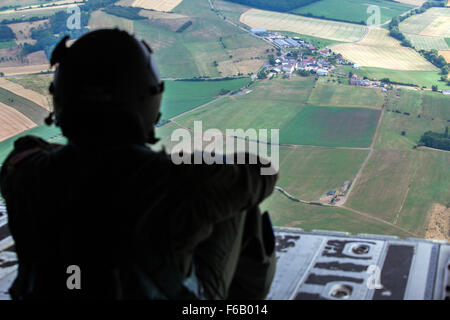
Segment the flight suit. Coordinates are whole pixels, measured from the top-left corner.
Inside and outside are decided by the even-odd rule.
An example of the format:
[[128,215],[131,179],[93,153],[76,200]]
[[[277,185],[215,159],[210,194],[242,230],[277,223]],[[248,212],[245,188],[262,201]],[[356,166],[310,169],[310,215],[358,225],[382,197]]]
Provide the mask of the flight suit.
[[[175,165],[166,152],[154,152],[141,141],[127,140],[121,135],[122,140],[112,139],[110,143],[96,143],[87,146],[70,141],[67,145],[50,144],[35,136],[26,136],[17,140],[11,153],[1,168],[0,177],[1,192],[6,202],[9,218],[9,227],[14,240],[19,262],[18,276],[10,290],[13,299],[59,298],[64,299],[188,299],[195,298],[218,299],[263,299],[267,294],[275,272],[274,236],[268,213],[261,215],[258,205],[273,192],[277,176],[260,176],[261,164],[251,165],[216,164],[210,165]],[[67,268],[71,265],[79,266],[81,271],[81,290],[67,289]]]

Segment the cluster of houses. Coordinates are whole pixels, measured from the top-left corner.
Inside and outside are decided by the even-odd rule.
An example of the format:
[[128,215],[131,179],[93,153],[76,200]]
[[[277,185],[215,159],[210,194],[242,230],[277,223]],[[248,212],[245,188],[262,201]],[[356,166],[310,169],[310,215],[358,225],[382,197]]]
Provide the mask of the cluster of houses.
[[325,76],[336,68],[334,66],[323,58],[316,58],[307,56],[296,59],[290,56],[285,55],[279,57],[275,60],[276,64],[270,70],[270,72],[276,74],[280,73],[284,73],[288,75],[292,75],[296,70],[301,70],[312,71],[320,76]]
[[371,86],[372,81],[371,81],[367,79],[363,79],[357,76],[358,75],[353,75],[350,79],[350,85],[358,86],[362,86],[367,87]]
[[385,92],[387,91],[386,86],[385,84],[380,81],[373,81],[368,79],[364,79],[359,77],[356,75],[352,75],[352,76],[349,81],[349,84],[354,86],[369,87],[381,87],[383,88],[382,91]]
[[[261,28],[254,28],[250,30],[255,36],[262,37],[273,44],[280,49],[281,55],[276,59],[276,63],[269,71],[268,77],[272,77],[276,74],[282,73],[286,76],[290,76],[297,70],[306,70],[321,76],[326,76],[336,68],[336,67],[329,62],[327,58],[334,54],[330,49],[317,50],[312,44],[297,37],[287,37],[277,32],[269,32],[265,29]],[[299,49],[304,48],[310,50],[314,57],[305,55],[304,57],[301,52],[297,53],[301,56],[295,60],[291,53],[285,53],[283,49],[289,49]],[[344,60],[341,54],[336,54],[336,64],[343,64]]]

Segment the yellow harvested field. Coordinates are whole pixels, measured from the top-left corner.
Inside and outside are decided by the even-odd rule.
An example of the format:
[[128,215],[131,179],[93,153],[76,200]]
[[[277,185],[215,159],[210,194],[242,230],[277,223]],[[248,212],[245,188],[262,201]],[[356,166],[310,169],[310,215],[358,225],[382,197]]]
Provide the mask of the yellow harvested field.
[[39,105],[48,110],[50,110],[49,101],[47,97],[41,94],[31,90],[27,89],[16,83],[9,81],[4,78],[0,78],[0,87],[10,91],[31,101]]
[[41,64],[39,65],[18,66],[8,67],[0,67],[0,72],[4,73],[7,76],[17,75],[30,74],[38,73],[42,72],[46,72],[50,70],[50,68],[49,64]]
[[440,16],[435,18],[433,22],[428,25],[420,34],[421,35],[429,36],[444,37],[450,37],[450,17],[448,16]]
[[357,43],[366,46],[377,46],[375,47],[381,46],[385,47],[400,48],[404,46],[401,46],[400,42],[389,36],[389,35],[388,31],[384,29],[372,28],[371,28],[365,37],[359,42]]
[[443,240],[450,241],[450,208],[448,208],[444,205],[436,203],[430,211],[429,216],[429,224],[426,233],[425,238],[430,239]]
[[443,51],[439,51],[438,54],[444,57],[448,64],[449,62],[450,64],[450,50],[441,50]]
[[401,70],[434,71],[438,69],[435,67],[414,50],[400,45],[400,42],[388,36],[388,31],[383,29],[371,29],[363,40],[357,43],[347,44],[340,44],[333,46],[333,50],[341,54],[347,59],[362,66],[384,68],[386,69]]
[[36,126],[36,124],[26,117],[21,113],[10,107],[0,102],[0,142],[14,136],[20,133]]
[[425,13],[414,15],[408,18],[400,23],[400,31],[407,34],[413,34],[436,37],[450,37],[450,8],[429,8]]
[[413,15],[400,23],[400,30],[412,43],[416,49],[423,49],[428,50],[432,49],[441,50],[446,50],[450,49],[445,39],[450,37],[450,8],[430,8],[425,13]]
[[150,9],[158,11],[170,11],[180,4],[183,0],[137,0],[131,5],[134,7],[138,7],[146,9]]
[[240,20],[243,23],[253,28],[264,28],[270,30],[288,31],[327,39],[345,42],[354,42],[360,40],[364,35],[366,30],[365,26],[355,24],[318,19],[305,17],[292,14],[281,13],[256,9],[250,9],[241,15]]

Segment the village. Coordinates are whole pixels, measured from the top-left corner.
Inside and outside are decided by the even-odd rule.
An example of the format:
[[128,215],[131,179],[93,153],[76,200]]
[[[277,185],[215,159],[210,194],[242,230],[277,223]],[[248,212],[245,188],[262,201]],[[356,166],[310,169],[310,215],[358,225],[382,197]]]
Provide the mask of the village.
[[[278,32],[272,32],[262,28],[252,28],[250,31],[254,36],[262,38],[276,47],[276,56],[270,58],[269,63],[260,70],[257,76],[261,79],[271,79],[279,75],[285,78],[293,77],[298,75],[305,76],[312,75],[323,76],[327,76],[331,73],[336,73],[338,66],[349,65],[356,70],[360,70],[360,65],[352,63],[343,58],[341,54],[333,52],[330,48],[319,49],[309,42],[298,37],[290,37]],[[349,78],[349,85],[363,87],[380,87],[384,93],[391,88],[395,88],[395,86],[387,84],[377,80],[370,80],[366,78],[362,78],[355,74],[351,74]]]

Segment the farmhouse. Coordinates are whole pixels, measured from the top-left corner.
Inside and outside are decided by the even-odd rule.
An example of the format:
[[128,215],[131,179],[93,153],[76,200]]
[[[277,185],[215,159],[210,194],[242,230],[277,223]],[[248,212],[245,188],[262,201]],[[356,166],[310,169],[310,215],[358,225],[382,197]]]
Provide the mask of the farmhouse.
[[360,65],[358,64],[354,64],[353,67],[355,69],[360,69]]
[[317,70],[316,73],[317,75],[322,76],[327,76],[328,74],[328,70],[322,69],[321,68]]
[[370,81],[366,79],[362,79],[357,76],[358,75],[353,75],[350,80],[350,85],[361,86],[370,86],[371,84],[371,82]]
[[295,65],[293,64],[286,64],[288,65],[284,65],[282,68],[283,71],[288,73],[292,73],[295,69]]
[[319,52],[321,56],[326,57],[330,56],[330,53],[328,49],[322,49],[324,50],[320,50]]

